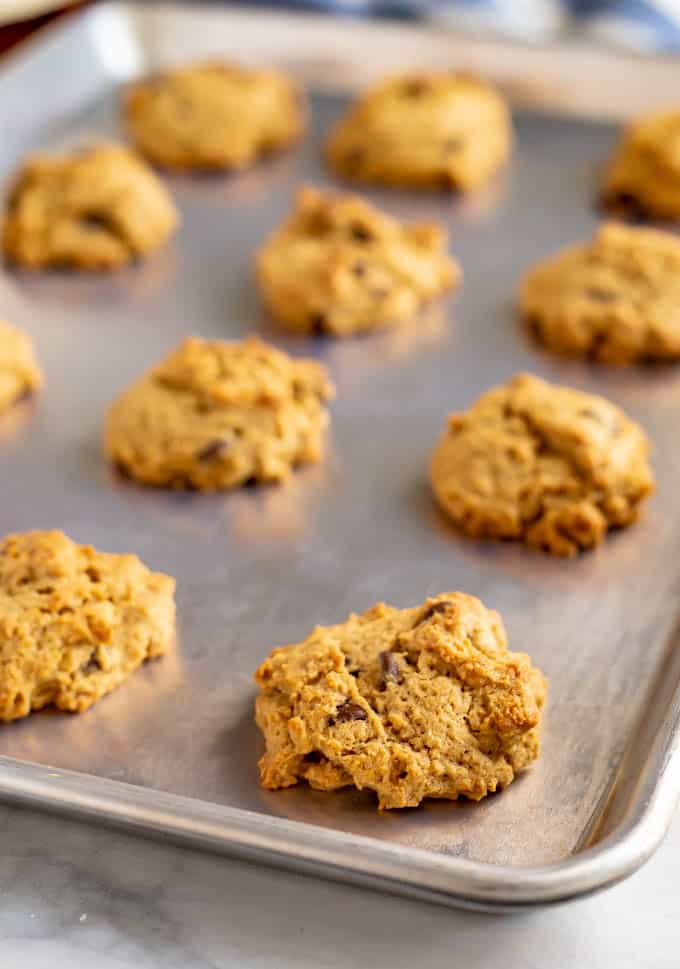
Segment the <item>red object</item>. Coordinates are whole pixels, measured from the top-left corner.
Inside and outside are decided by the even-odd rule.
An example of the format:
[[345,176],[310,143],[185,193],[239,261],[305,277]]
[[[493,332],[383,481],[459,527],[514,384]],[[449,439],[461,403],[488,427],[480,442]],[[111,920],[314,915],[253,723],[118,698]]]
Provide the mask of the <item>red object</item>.
[[37,30],[72,10],[84,5],[82,1],[74,4],[64,4],[63,8],[32,19],[0,27],[0,54],[10,49],[31,35]]

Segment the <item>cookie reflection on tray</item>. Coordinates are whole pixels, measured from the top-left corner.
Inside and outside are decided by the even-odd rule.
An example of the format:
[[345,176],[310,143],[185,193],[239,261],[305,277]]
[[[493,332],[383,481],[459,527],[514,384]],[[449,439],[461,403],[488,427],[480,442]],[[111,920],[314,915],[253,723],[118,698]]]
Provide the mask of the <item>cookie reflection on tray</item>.
[[453,344],[452,331],[455,331],[455,321],[450,318],[450,305],[448,301],[437,301],[426,308],[413,319],[378,332],[340,341],[325,337],[303,341],[297,336],[284,333],[268,320],[264,322],[265,335],[292,352],[298,347],[324,361],[328,366],[338,390],[340,404],[346,395],[356,391],[367,381],[383,372],[389,372],[396,364],[407,363],[410,358],[445,347],[449,350]]
[[28,395],[15,404],[6,412],[0,416],[0,445],[11,440],[19,435],[22,430],[31,420],[37,407],[37,401],[34,395]]
[[164,718],[176,691],[180,688],[185,676],[179,638],[163,657],[147,663],[115,691],[99,700],[97,704],[84,713],[68,713],[46,708],[26,718],[0,728],[0,742],[3,755],[61,766],[67,769],[101,771],[102,752],[106,750],[106,762],[110,765],[119,763],[123,769],[129,764],[130,752],[136,749],[147,731],[150,717],[157,711],[159,717]]
[[102,311],[107,314],[117,309],[133,307],[141,309],[146,302],[163,293],[177,275],[181,267],[181,257],[176,243],[172,241],[160,252],[143,261],[116,271],[115,276],[95,274],[80,275],[69,270],[52,270],[40,273],[22,268],[13,268],[7,278],[26,304],[33,302],[65,310]]
[[334,462],[332,450],[323,464],[298,470],[284,482],[277,484],[250,485],[227,492],[205,495],[197,491],[175,491],[144,486],[133,481],[119,468],[106,464],[107,479],[122,500],[132,508],[136,508],[163,526],[181,534],[203,539],[214,538],[219,541],[231,535],[237,541],[251,545],[254,541],[284,543],[297,541],[314,527],[315,517],[323,502],[323,495],[334,478],[327,462]]

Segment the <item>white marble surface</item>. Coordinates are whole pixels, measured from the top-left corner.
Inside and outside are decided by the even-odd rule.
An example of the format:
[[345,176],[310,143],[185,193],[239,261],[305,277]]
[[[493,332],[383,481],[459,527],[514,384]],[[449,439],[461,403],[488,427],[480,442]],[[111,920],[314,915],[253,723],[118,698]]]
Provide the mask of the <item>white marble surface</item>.
[[19,809],[0,808],[0,969],[213,969],[346,969],[416,969],[617,969],[677,969],[680,964],[680,817],[662,848],[639,874],[598,897],[524,916],[502,917],[470,914],[407,901],[181,849]]

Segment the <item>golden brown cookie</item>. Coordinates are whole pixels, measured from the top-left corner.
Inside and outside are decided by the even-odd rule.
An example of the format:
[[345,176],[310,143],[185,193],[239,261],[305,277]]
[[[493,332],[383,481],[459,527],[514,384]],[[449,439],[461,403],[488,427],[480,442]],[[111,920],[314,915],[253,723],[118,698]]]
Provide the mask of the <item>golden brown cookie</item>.
[[325,404],[335,392],[324,368],[313,360],[292,358],[254,337],[242,342],[206,341],[194,336],[185,340],[176,350],[142,376],[111,405],[106,423],[105,446],[110,459],[124,472],[142,483],[179,489],[217,490],[239,486],[245,483],[284,480],[297,465],[319,461],[323,452],[328,416]]
[[640,361],[680,359],[680,240],[674,235],[656,230],[609,223],[602,225],[589,243],[570,247],[532,268],[523,279],[520,290],[521,309],[535,337],[549,349],[559,353],[589,357],[608,364],[630,364]]
[[263,298],[272,315],[284,326],[297,332],[346,336],[392,325],[414,316],[423,304],[456,284],[461,276],[457,263],[448,255],[445,234],[439,227],[428,223],[404,225],[356,196],[331,194],[307,188],[298,193],[295,208],[286,222],[272,234],[258,254],[257,275]]
[[35,392],[42,386],[43,378],[34,356],[32,342],[27,334],[17,330],[0,320],[0,416],[20,399]]
[[306,112],[302,95],[285,75],[275,70],[254,70],[229,64],[207,62],[186,67],[143,80],[130,88],[125,99],[124,110],[128,125],[139,150],[157,165],[178,170],[242,169],[252,164],[260,157],[279,151],[300,137],[304,129]]
[[341,625],[316,628],[304,642],[274,650],[255,673],[262,692],[256,702],[256,720],[265,737],[266,752],[259,762],[262,785],[273,790],[305,781],[315,789],[328,791],[349,786],[376,791],[380,808],[416,807],[426,797],[453,799],[463,796],[476,800],[507,785],[538,756],[540,715],[548,683],[526,654],[509,652],[501,618],[473,597],[457,592],[439,595],[414,608],[399,609],[380,603],[361,615],[352,615]]
[[627,526],[637,518],[641,501],[653,491],[654,481],[648,462],[649,443],[642,429],[613,404],[601,397],[548,383],[532,375],[523,374],[482,395],[468,411],[451,416],[431,459],[431,481],[437,500],[444,511],[463,532],[474,538],[515,539],[555,555],[572,555],[601,543],[609,529]]
[[82,712],[121,683],[147,659],[164,654],[173,643],[175,625],[174,580],[163,574],[150,572],[135,555],[103,554],[88,546],[77,545],[60,531],[35,532],[7,536],[0,544],[0,721],[10,721],[51,704],[65,711]]
[[663,111],[640,118],[626,129],[605,173],[601,194],[603,206],[613,214],[625,217],[680,220],[680,111]]
[[483,185],[505,163],[511,150],[512,134],[510,115],[505,102],[491,86],[476,77],[452,73],[421,73],[390,78],[365,93],[335,126],[327,145],[327,158],[332,167],[348,179],[404,187],[467,190]]
[[165,186],[144,162],[126,148],[111,144],[102,144],[60,157],[36,155],[27,160],[17,175],[9,197],[3,235],[3,246],[7,259],[30,268],[76,268],[86,270],[114,269],[149,254],[163,245],[178,225],[178,214]]

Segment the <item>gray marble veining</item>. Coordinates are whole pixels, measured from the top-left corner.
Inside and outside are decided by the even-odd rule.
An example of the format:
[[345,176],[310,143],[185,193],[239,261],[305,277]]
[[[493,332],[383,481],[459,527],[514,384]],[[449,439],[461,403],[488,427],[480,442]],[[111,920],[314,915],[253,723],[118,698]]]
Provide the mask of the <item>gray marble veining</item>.
[[583,901],[522,916],[502,917],[459,912],[236,862],[22,810],[2,807],[0,816],[0,969],[295,969],[415,969],[612,969],[677,969],[680,944],[680,817],[657,855],[634,877],[605,893]]

